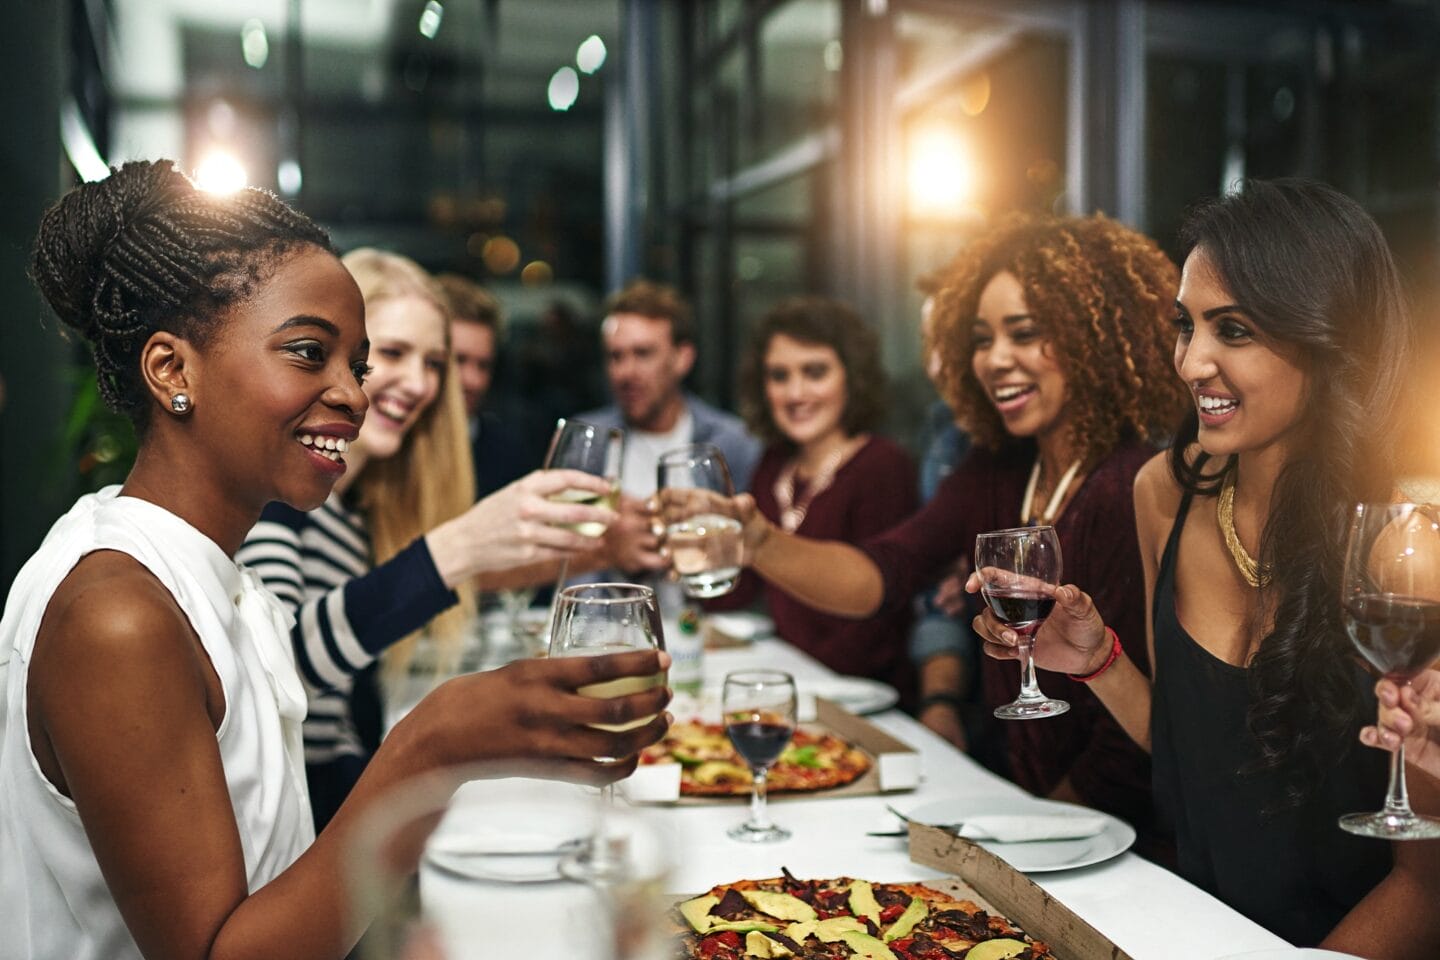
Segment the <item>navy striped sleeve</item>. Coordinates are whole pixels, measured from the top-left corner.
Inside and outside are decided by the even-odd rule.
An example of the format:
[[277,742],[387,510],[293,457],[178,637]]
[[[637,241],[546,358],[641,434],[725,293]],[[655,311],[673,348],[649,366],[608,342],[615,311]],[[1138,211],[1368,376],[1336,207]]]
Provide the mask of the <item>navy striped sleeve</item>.
[[376,656],[387,646],[421,627],[458,601],[457,594],[444,585],[423,536],[417,539],[390,560],[363,576],[352,580],[345,585],[345,611],[356,638],[364,649]]

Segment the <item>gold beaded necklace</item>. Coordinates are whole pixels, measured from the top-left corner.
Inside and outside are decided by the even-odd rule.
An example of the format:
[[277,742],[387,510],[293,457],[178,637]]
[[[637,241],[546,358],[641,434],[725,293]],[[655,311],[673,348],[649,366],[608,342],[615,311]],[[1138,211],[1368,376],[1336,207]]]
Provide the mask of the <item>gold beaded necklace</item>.
[[1262,571],[1258,563],[1248,552],[1240,541],[1234,522],[1234,504],[1236,481],[1236,471],[1232,469],[1225,474],[1217,500],[1217,519],[1223,539],[1232,559],[1245,581],[1253,588],[1259,588],[1268,584],[1270,578],[1267,571]]

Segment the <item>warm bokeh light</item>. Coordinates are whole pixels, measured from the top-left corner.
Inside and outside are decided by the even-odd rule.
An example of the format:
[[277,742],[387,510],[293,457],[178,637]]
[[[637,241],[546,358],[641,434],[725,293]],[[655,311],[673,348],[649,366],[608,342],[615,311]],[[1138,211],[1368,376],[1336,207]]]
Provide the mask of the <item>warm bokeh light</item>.
[[990,100],[992,91],[989,73],[982,72],[973,76],[962,85],[960,92],[960,102],[961,108],[968,116],[975,117],[984,112]]
[[521,254],[518,245],[510,237],[498,236],[487,241],[482,250],[482,259],[486,267],[492,274],[501,275],[511,273],[519,264]]
[[245,187],[248,179],[246,170],[237,157],[227,151],[215,149],[206,154],[196,168],[194,179],[197,187],[202,190],[218,194],[232,193]]
[[909,207],[912,215],[923,217],[952,217],[966,214],[974,209],[978,185],[978,174],[975,157],[970,144],[959,132],[950,127],[937,126],[921,129],[910,137],[907,170],[907,190]]
[[553,279],[553,270],[547,262],[540,260],[536,260],[526,264],[521,273],[521,282],[528,286],[541,286],[550,283]]
[[562,112],[567,110],[578,100],[579,86],[579,77],[575,70],[568,66],[563,66],[557,70],[550,80],[548,91],[549,104],[553,110]]
[[582,42],[577,50],[576,63],[580,70],[586,74],[594,74],[605,62],[607,51],[605,44],[601,38],[593,34]]

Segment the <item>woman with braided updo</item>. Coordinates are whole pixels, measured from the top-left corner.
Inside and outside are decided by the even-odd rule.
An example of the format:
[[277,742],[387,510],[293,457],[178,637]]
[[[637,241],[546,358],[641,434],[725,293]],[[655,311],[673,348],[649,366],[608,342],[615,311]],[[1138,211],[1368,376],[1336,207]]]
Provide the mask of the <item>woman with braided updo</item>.
[[[893,529],[857,546],[795,537],[773,526],[742,499],[748,562],[772,585],[830,614],[865,618],[898,608],[969,554],[980,532],[1034,523],[1054,524],[1062,544],[1067,578],[1085,570],[1138,662],[1144,657],[1142,573],[1134,528],[1131,488],[1136,472],[1181,416],[1184,395],[1169,370],[1167,333],[1178,271],[1153,242],[1103,215],[1084,218],[1017,218],[1006,220],[964,249],[941,273],[934,298],[932,342],[941,357],[940,387],[975,445],[917,514]],[[1072,704],[1068,714],[1039,723],[1011,723],[970,732],[971,752],[1033,793],[1085,803],[1145,827],[1151,822],[1148,760],[1083,685],[1059,674],[1040,677],[1043,690]],[[922,716],[935,723],[934,712],[959,707],[958,673],[933,657],[921,675]],[[982,698],[990,708],[1013,701],[1020,679],[1015,667],[985,660],[980,666]]]
[[[45,214],[36,245],[33,277],[62,321],[92,344],[105,401],[136,423],[141,449],[126,483],[83,498],[54,527],[15,581],[0,628],[0,956],[42,960],[157,957],[339,958],[353,946],[367,921],[341,903],[343,837],[386,788],[411,775],[472,761],[495,775],[531,774],[603,783],[627,774],[639,749],[660,736],[663,716],[623,734],[590,727],[656,715],[668,694],[662,689],[601,702],[574,694],[584,684],[663,669],[663,653],[533,661],[443,684],[394,728],[327,829],[316,838],[308,809],[300,730],[306,700],[289,644],[289,616],[254,574],[231,559],[267,502],[278,500],[309,511],[329,496],[369,405],[362,388],[368,347],[361,294],[319,228],[268,194],[250,189],[222,198],[201,193],[168,162],[126,164],[104,181],[79,186]],[[537,537],[532,523],[600,520],[600,511],[515,498],[495,515],[491,559],[503,567],[590,544],[564,530]],[[617,764],[596,764],[598,755],[630,758]]]

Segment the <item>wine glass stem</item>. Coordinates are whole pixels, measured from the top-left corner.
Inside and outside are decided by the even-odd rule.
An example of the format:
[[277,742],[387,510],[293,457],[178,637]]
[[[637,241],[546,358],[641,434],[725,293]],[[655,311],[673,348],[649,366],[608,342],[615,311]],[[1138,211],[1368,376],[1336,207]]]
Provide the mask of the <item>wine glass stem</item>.
[[771,826],[768,818],[766,788],[768,773],[768,768],[761,768],[753,769],[753,787],[751,801],[751,829],[768,830]]
[[1413,815],[1409,802],[1404,767],[1404,742],[1391,754],[1389,785],[1384,811],[1385,815],[1409,818]]
[[1022,669],[1022,686],[1019,697],[1020,701],[1036,701],[1046,699],[1038,686],[1033,659],[1034,640],[1022,640],[1017,647]]

